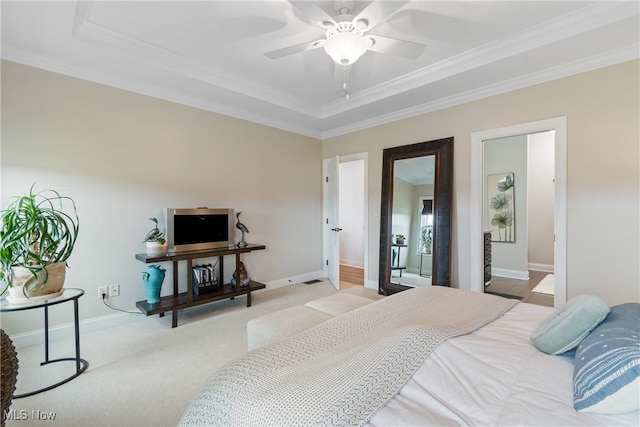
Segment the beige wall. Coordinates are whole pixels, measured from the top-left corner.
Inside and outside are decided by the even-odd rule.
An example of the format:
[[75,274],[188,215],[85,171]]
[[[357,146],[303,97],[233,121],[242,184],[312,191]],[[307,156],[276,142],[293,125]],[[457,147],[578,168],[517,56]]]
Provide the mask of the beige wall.
[[[97,286],[120,282],[123,294],[112,303],[128,310],[145,297],[140,273],[147,267],[133,258],[135,253],[144,251],[141,239],[152,224],[146,218],[160,215],[162,208],[206,205],[243,209],[243,220],[251,229],[247,241],[266,244],[268,249],[245,257],[251,275],[266,283],[322,270],[321,183],[322,158],[368,152],[369,280],[377,283],[382,148],[454,136],[454,194],[452,283],[469,282],[470,133],[559,116],[568,116],[568,257],[568,297],[586,292],[600,295],[611,304],[639,300],[639,127],[639,61],[633,61],[326,140],[323,144],[315,139],[7,62],[2,62],[1,202],[4,207],[9,196],[26,191],[33,182],[43,187],[53,187],[76,198],[81,216],[81,234],[70,264],[67,286],[84,288],[87,293],[79,306],[82,319],[111,315],[97,297]],[[2,326],[11,334],[41,328],[41,316],[22,312],[2,316]],[[54,314],[53,323],[70,322],[67,309]]]
[[[433,199],[434,189],[434,184],[425,184],[423,185],[414,185],[412,197],[414,207],[413,209],[410,246],[408,252],[408,263],[409,271],[418,274],[422,273],[426,275],[430,275],[432,271],[431,265],[432,261],[431,255],[420,255],[421,222],[422,218],[420,197],[427,197]],[[423,260],[423,268],[420,272],[421,257]]]
[[[484,141],[483,162],[484,181],[483,179],[484,194],[482,198],[483,208],[483,230],[494,230],[492,237],[491,269],[493,276],[508,277],[527,280],[529,276],[528,271],[528,258],[527,253],[529,237],[527,233],[528,216],[527,203],[528,183],[527,158],[527,136],[522,134],[517,136],[493,139]],[[502,242],[495,228],[491,226],[491,220],[495,211],[490,210],[488,200],[487,175],[504,174],[509,172],[514,173],[514,197],[513,201],[514,211],[513,242]],[[492,194],[496,194],[494,189]]]
[[528,262],[531,269],[541,269],[545,271],[553,271],[554,263],[554,214],[555,196],[554,192],[555,138],[554,132],[542,132],[528,135],[528,227],[527,231],[528,241]]
[[339,234],[340,246],[340,264],[364,268],[364,223],[365,219],[364,212],[364,180],[365,160],[356,160],[354,161],[342,162],[338,164],[340,181],[339,196],[339,222],[341,230]]
[[[136,301],[146,299],[141,274],[147,267],[133,258],[135,253],[144,252],[143,237],[153,224],[147,218],[161,216],[164,207],[228,207],[244,211],[241,218],[251,232],[245,237],[248,242],[266,244],[268,250],[251,253],[244,258],[251,276],[264,283],[322,271],[321,187],[321,141],[268,127],[8,62],[2,62],[2,154],[1,173],[2,207],[12,195],[24,192],[35,182],[38,188],[52,187],[75,198],[81,222],[78,242],[69,263],[66,286],[83,288],[86,292],[79,305],[82,319],[105,316],[114,313],[101,304],[97,287],[115,282],[121,284],[121,295],[110,302],[123,309],[134,309]],[[2,315],[2,326],[9,334],[41,328],[42,313],[13,313]],[[70,321],[70,309],[54,312],[53,324]],[[169,276],[163,285],[163,294],[170,293]],[[230,275],[234,269],[227,267],[225,272]]]
[[[390,147],[454,136],[454,179],[452,279],[453,286],[470,281],[470,188],[470,149],[471,133],[566,115],[568,128],[567,161],[567,297],[587,292],[598,295],[611,304],[627,301],[640,301],[639,201],[640,155],[639,60],[628,62],[399,121],[323,141],[323,157],[369,152],[369,242],[379,242],[382,148]],[[378,246],[374,243],[369,246],[369,278],[377,282]],[[593,199],[598,200],[597,208],[593,208]]]
[[[414,237],[411,232],[413,213],[415,207],[413,197],[414,186],[398,177],[394,178],[393,210],[392,222],[393,226],[392,234],[395,242],[395,236],[402,235],[405,237],[405,243],[410,247],[413,243]],[[403,267],[407,267],[410,253],[408,248],[402,248],[400,251],[400,260],[395,265]],[[399,275],[399,271],[394,273]],[[379,237],[376,241],[379,242]]]

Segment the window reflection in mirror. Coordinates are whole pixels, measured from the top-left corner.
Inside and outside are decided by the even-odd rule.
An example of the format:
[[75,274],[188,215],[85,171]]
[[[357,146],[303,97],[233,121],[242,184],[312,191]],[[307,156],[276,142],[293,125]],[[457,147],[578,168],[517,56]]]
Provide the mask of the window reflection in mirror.
[[431,286],[432,256],[432,239],[434,222],[433,207],[435,155],[425,156],[395,160],[394,165],[394,174],[392,216],[392,230],[390,282],[409,286]]

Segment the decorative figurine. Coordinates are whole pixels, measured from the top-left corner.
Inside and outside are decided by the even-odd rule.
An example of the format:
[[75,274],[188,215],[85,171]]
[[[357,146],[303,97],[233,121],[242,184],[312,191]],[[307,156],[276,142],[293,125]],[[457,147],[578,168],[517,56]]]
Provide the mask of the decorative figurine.
[[247,243],[245,242],[244,237],[245,232],[249,234],[249,231],[246,226],[242,223],[240,222],[239,217],[242,212],[241,210],[240,212],[236,213],[237,222],[235,226],[242,232],[241,241],[236,245],[240,248],[242,248],[247,247]]
[[157,237],[162,234],[158,228],[158,220],[155,218],[149,218],[151,221],[155,223],[155,227],[148,232],[143,242],[147,242],[152,241],[150,242],[156,241]]
[[232,286],[236,286],[238,282],[241,287],[250,285],[251,279],[248,275],[246,268],[243,262],[239,262],[239,271],[237,270],[234,272],[231,281]]
[[158,256],[163,255],[167,253],[167,244],[166,239],[164,235],[158,228],[158,220],[155,218],[148,218],[155,223],[155,227],[148,232],[143,242],[146,243],[146,251],[147,255],[152,256]]

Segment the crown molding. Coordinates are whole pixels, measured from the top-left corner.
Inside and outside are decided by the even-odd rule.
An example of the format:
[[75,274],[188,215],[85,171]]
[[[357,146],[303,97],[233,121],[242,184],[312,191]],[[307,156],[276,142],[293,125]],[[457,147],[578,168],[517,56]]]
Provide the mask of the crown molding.
[[400,120],[474,101],[512,91],[609,66],[640,58],[640,44],[635,44],[609,52],[560,66],[551,68],[480,88],[401,110],[379,116],[322,132],[320,139],[324,140]]
[[423,68],[351,95],[348,103],[336,100],[317,108],[307,104],[304,100],[259,84],[254,81],[240,79],[235,75],[215,67],[203,67],[202,64],[168,50],[94,23],[90,18],[93,1],[77,2],[73,26],[73,37],[118,49],[143,58],[154,65],[218,88],[222,88],[319,119],[329,118],[455,75],[463,73],[506,58],[621,20],[638,13],[636,2],[598,2],[572,13],[561,16],[523,31],[518,34],[460,54],[453,58]]
[[595,56],[559,67],[549,69],[434,101],[360,121],[344,126],[322,131],[294,124],[290,121],[277,120],[241,109],[233,108],[206,100],[188,96],[184,94],[146,83],[115,78],[112,74],[87,73],[84,68],[49,60],[40,56],[35,56],[9,48],[3,48],[2,55],[4,59],[76,78],[140,94],[267,126],[318,139],[323,140],[435,111],[493,96],[515,90],[636,59],[640,58],[640,44],[634,44],[600,55]]
[[199,62],[161,47],[103,26],[91,20],[91,9],[94,1],[79,1],[77,5],[73,24],[72,37],[86,42],[100,44],[143,59],[156,67],[176,73],[183,76],[203,82],[211,86],[243,95],[314,117],[319,117],[319,109],[285,92],[279,91],[251,80],[242,79],[235,75],[217,67],[204,66]]
[[333,101],[322,108],[322,118],[334,116],[432,83],[537,48],[625,19],[639,14],[637,2],[598,2],[576,12],[563,15],[509,37],[462,53],[454,57],[423,68],[357,93],[351,94],[349,102]]
[[94,71],[72,63],[64,63],[3,46],[2,58],[22,64],[164,100],[322,140],[488,97],[638,58],[640,47],[636,44],[598,55],[426,103],[385,114],[375,116],[344,126],[326,129],[323,119],[361,107],[365,108],[370,102],[381,101],[389,97],[492,62],[601,26],[638,15],[638,2],[618,2],[616,7],[607,6],[603,1],[582,9],[580,13],[566,15],[522,32],[514,37],[486,45],[477,51],[466,52],[448,61],[435,64],[352,96],[348,102],[331,103],[320,109],[311,107],[293,97],[252,82],[245,82],[220,70],[206,68],[180,55],[100,26],[90,21],[92,2],[77,2],[73,26],[73,36],[79,39],[102,43],[137,56],[159,67],[234,93],[256,99],[300,117],[306,115],[309,119],[307,123],[318,123],[313,127],[302,125],[295,119],[276,118],[241,108],[231,107],[210,97],[187,94],[145,81],[123,78],[101,71]]
[[89,71],[85,68],[52,60],[10,48],[2,48],[2,59],[37,68],[75,78],[131,92],[207,111],[263,125],[318,139],[321,137],[321,132],[317,130],[300,126],[291,121],[278,120],[242,109],[230,107],[224,104],[214,102],[207,98],[201,98],[188,95],[146,82],[118,78],[109,73],[101,73],[93,70]]

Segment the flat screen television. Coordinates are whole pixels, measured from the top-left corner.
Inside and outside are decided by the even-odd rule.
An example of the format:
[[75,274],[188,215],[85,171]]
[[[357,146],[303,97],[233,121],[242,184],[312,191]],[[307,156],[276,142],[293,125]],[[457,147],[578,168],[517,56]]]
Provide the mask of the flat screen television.
[[234,217],[233,209],[224,209],[197,208],[193,209],[173,208],[165,208],[166,226],[165,228],[169,251],[174,253],[219,248],[233,248],[235,244]]

